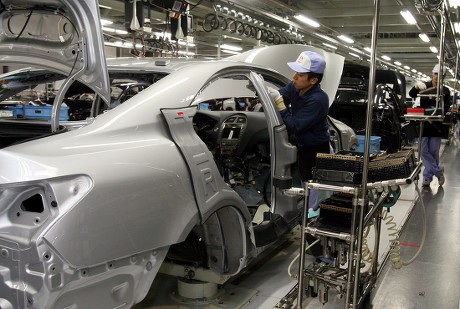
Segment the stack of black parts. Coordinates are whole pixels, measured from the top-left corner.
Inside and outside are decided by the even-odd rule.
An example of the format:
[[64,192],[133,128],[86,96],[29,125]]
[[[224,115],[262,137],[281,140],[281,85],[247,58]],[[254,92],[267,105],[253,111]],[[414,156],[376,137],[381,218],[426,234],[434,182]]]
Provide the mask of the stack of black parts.
[[[316,160],[316,165],[313,171],[313,181],[318,182],[337,185],[359,185],[362,181],[364,158],[363,153],[353,152],[342,152],[335,154],[318,153]],[[416,167],[416,162],[413,149],[404,150],[394,153],[377,156],[373,156],[369,158],[368,173],[368,182],[376,182],[394,179],[408,178],[412,173]]]
[[321,201],[319,204],[320,210],[319,218],[319,222],[324,225],[344,228],[348,228],[351,226],[352,214],[352,208],[353,194],[341,193],[336,192],[330,197]]

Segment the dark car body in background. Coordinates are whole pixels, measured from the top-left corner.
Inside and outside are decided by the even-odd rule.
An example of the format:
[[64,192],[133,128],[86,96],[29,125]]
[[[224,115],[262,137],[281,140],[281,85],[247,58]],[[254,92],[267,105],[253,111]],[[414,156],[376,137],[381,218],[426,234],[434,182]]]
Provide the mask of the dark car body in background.
[[[381,137],[381,145],[380,149],[390,152],[398,151],[404,145],[410,144],[410,141],[417,137],[417,131],[415,123],[405,120],[404,115],[406,111],[405,99],[406,87],[405,79],[403,75],[394,71],[381,69],[376,71],[376,86],[374,96],[374,102],[372,120],[372,135]],[[364,135],[366,126],[369,82],[369,68],[364,66],[353,64],[345,64],[340,83],[335,99],[330,108],[329,113],[331,116],[343,122],[355,130],[358,135]]]

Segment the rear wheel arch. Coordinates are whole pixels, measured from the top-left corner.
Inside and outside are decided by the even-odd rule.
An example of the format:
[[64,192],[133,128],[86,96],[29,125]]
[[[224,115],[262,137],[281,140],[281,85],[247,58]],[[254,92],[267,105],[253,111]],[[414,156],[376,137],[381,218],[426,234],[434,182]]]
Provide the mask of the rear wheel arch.
[[[225,205],[216,209],[205,218],[201,224],[195,226],[186,238],[185,242],[171,246],[170,252],[168,256],[177,262],[181,262],[197,266],[211,269],[220,274],[225,275],[233,275],[239,272],[251,259],[255,254],[255,245],[251,223],[241,211],[238,207],[231,205]],[[193,256],[186,256],[191,249],[194,251]]]

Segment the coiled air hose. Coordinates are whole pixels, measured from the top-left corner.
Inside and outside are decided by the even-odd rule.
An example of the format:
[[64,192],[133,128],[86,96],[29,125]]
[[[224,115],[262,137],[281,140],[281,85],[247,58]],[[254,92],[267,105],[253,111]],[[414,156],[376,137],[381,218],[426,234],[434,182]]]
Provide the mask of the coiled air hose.
[[[420,246],[418,250],[412,258],[407,261],[402,261],[400,253],[401,249],[399,237],[399,233],[396,222],[394,220],[394,216],[390,215],[388,210],[384,209],[382,212],[382,221],[384,221],[388,231],[389,231],[390,240],[388,241],[392,244],[390,246],[389,257],[393,267],[396,269],[400,269],[402,266],[406,266],[412,263],[417,257],[420,253],[424,245],[426,237],[426,216],[424,203],[419,189],[417,183],[415,187],[421,204],[423,225],[422,238]],[[375,257],[373,252],[371,252],[367,244],[367,237],[369,233],[371,224],[375,226],[374,222],[365,227],[363,234],[362,259],[366,262],[371,263]]]

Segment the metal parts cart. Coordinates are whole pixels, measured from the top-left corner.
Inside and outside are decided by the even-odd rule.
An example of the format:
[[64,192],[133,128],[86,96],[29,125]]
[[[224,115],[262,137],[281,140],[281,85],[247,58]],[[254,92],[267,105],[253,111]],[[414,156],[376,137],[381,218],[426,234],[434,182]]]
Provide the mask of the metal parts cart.
[[[285,194],[304,195],[303,215],[301,235],[300,261],[298,279],[298,283],[282,300],[276,308],[292,308],[295,299],[297,308],[302,308],[304,296],[317,295],[320,302],[324,303],[328,302],[328,294],[331,289],[336,291],[339,298],[344,298],[346,308],[360,308],[372,289],[378,277],[378,264],[377,260],[382,217],[381,212],[382,208],[392,206],[399,196],[400,187],[411,184],[417,179],[421,169],[421,163],[417,162],[410,175],[405,178],[391,179],[367,184],[367,197],[364,201],[360,197],[362,186],[320,183],[316,182],[305,183],[304,188],[293,188],[284,190]],[[350,217],[349,226],[325,224],[315,220],[308,222],[307,218],[310,190],[328,190],[342,197],[349,197],[352,206],[345,211]],[[368,271],[361,272],[364,264],[362,258],[365,229],[372,221],[375,226],[375,240],[373,257]],[[321,241],[323,252],[324,261],[317,261],[306,267],[305,263],[306,239],[307,234],[313,235]]]

